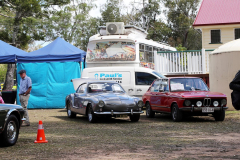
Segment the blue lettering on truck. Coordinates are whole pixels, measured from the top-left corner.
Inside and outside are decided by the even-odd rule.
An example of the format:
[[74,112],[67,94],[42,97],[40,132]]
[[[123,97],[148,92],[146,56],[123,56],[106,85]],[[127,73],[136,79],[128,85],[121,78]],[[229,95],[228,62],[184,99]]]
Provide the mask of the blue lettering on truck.
[[122,83],[122,74],[118,73],[110,73],[112,74],[100,73],[99,74],[97,73],[94,75],[95,79],[104,80],[114,80],[119,83]]

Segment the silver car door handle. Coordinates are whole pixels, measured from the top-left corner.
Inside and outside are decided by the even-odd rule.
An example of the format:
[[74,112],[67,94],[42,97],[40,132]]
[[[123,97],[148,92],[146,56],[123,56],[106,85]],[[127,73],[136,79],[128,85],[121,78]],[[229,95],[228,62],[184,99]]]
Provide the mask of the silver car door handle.
[[141,89],[137,89],[137,91],[143,91]]

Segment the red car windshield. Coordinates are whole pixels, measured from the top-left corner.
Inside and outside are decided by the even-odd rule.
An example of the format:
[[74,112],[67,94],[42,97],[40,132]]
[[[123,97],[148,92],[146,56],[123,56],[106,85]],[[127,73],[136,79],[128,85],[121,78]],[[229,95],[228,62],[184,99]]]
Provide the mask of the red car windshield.
[[172,92],[177,91],[207,91],[209,90],[205,83],[204,83],[202,79],[198,78],[173,78],[175,79],[170,79],[170,87]]

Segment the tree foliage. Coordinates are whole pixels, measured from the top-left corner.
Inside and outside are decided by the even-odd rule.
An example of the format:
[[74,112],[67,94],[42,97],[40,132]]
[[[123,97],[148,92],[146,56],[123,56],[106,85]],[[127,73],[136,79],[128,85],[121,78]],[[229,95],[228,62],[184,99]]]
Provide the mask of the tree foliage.
[[70,43],[71,43],[77,47],[81,48],[82,50],[86,50],[87,48],[87,44],[89,40],[89,37],[97,33],[97,28],[99,24],[99,20],[90,16],[89,13],[95,6],[93,2],[95,1],[93,0],[72,0],[71,4],[63,6],[52,15],[47,22],[48,23],[48,27],[52,28],[51,30],[47,30],[46,35],[50,39],[54,39],[58,37],[62,37],[63,38]]
[[199,0],[164,0],[166,9],[165,12],[167,16],[167,23],[172,32],[171,36],[172,40],[169,44],[173,46],[177,46],[180,44],[188,49],[200,49],[202,44],[198,42],[201,40],[201,35],[199,31],[193,29],[192,25],[196,17],[199,4]]
[[121,9],[120,4],[121,4],[120,2],[122,1],[116,0],[107,0],[106,4],[103,5],[101,9],[101,16],[102,16],[100,20],[100,25],[106,25],[106,22],[122,22],[121,13]]
[[[50,9],[53,5],[62,5],[66,4],[70,2],[70,0],[23,0],[5,0],[0,2],[0,23],[1,21],[0,28],[0,39],[24,50],[28,44],[31,43],[31,40],[44,40],[44,33],[41,32],[41,30],[38,30],[39,24],[44,18],[44,16],[46,20],[52,12]],[[13,81],[15,66],[10,64],[7,68],[6,78],[3,89],[10,90],[13,85]]]
[[4,82],[6,75],[7,69],[7,65],[5,64],[0,64],[0,83],[3,82]]

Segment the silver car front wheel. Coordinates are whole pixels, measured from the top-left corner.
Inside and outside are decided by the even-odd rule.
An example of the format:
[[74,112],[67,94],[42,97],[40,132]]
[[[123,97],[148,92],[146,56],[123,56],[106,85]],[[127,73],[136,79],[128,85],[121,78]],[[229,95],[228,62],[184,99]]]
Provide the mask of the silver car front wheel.
[[97,121],[97,118],[93,111],[92,106],[93,105],[89,104],[88,109],[87,116],[88,114],[88,121],[91,123],[93,123]]
[[75,118],[76,116],[76,114],[71,111],[71,104],[68,100],[67,105],[67,114],[69,118]]

